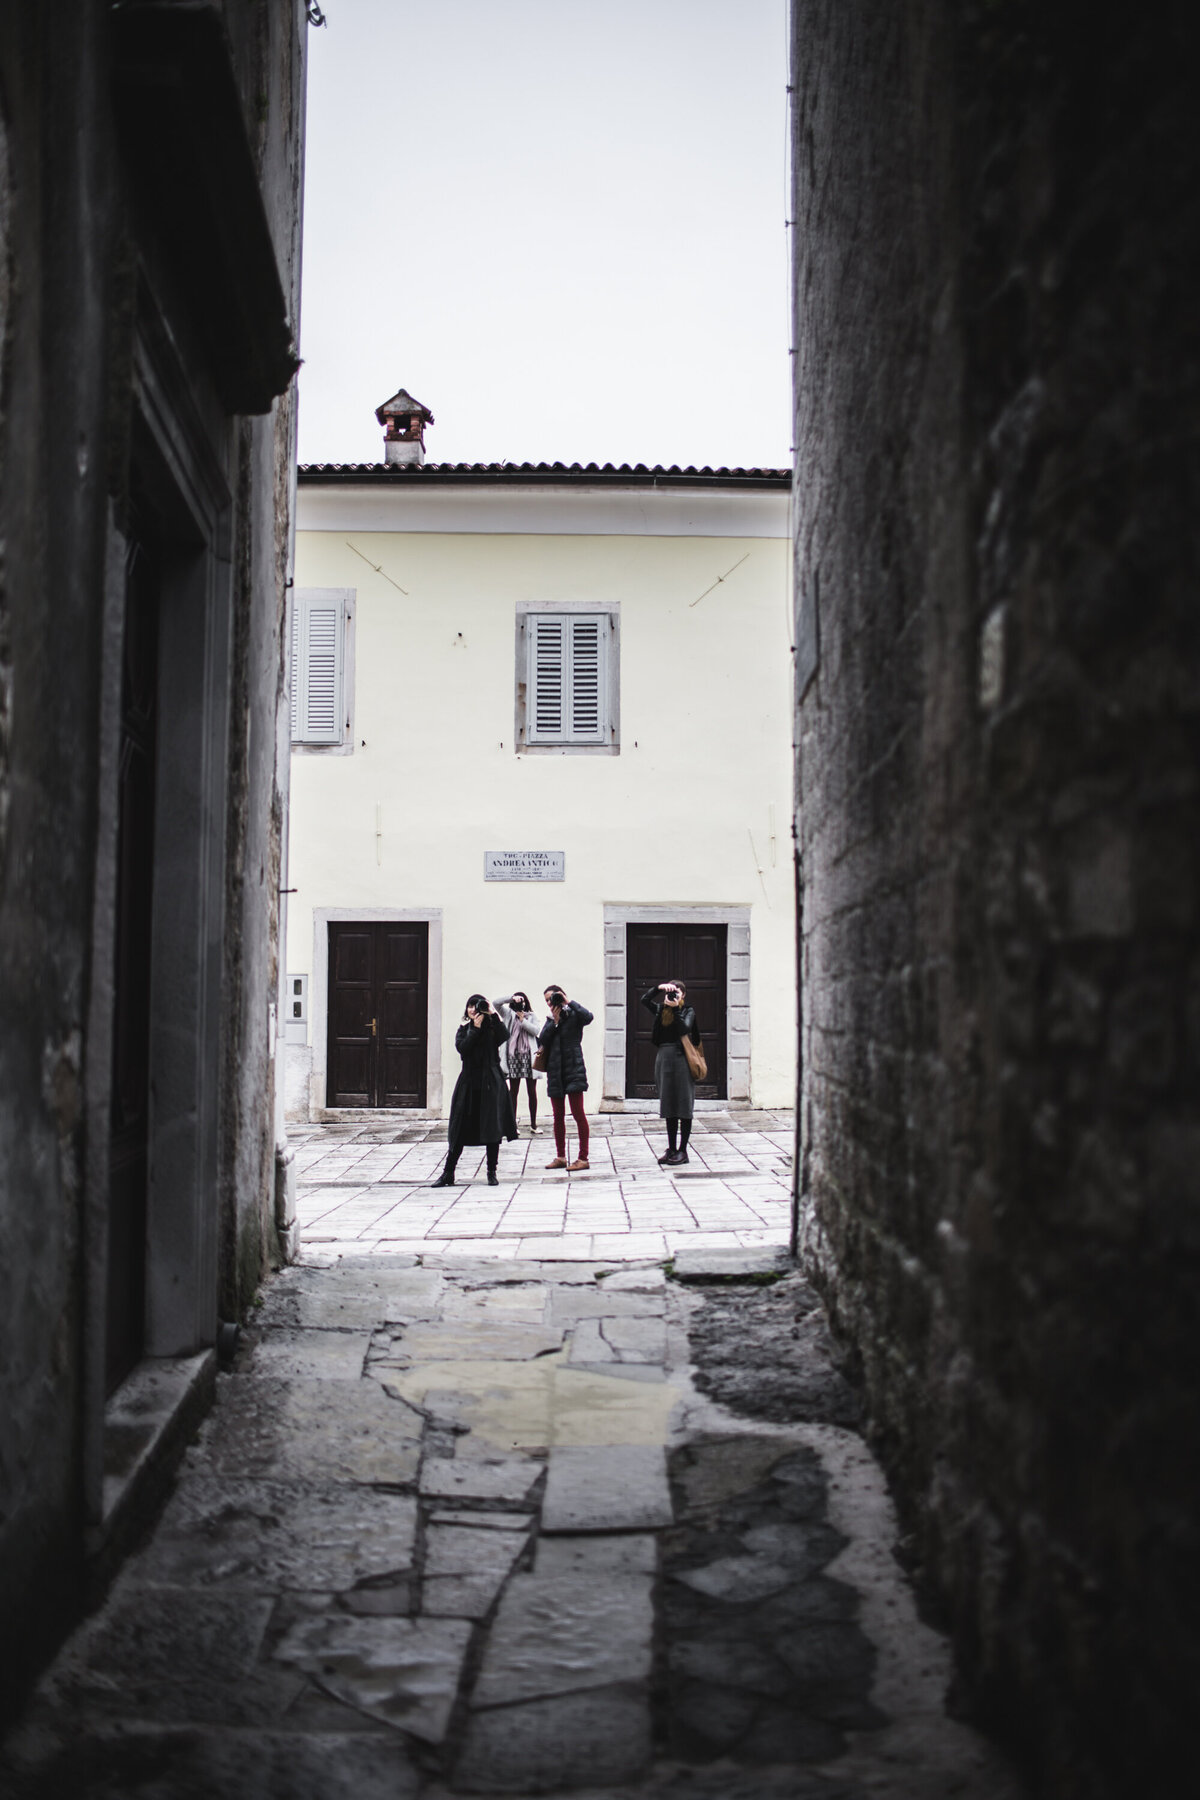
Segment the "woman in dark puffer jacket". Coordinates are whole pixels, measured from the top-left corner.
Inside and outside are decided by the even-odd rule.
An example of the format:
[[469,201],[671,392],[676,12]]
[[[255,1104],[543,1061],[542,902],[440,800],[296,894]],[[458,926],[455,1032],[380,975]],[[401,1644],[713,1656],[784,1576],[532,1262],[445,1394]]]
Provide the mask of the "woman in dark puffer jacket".
[[[550,1168],[567,1168],[572,1171],[588,1170],[589,1132],[583,1102],[588,1083],[581,1042],[582,1030],[593,1021],[593,1014],[579,1003],[568,999],[560,985],[555,984],[545,989],[545,998],[550,1014],[539,1036],[539,1048],[546,1052],[547,1086],[553,1113],[556,1156],[546,1166]],[[566,1159],[565,1101],[569,1103],[578,1132],[579,1154],[573,1162]]]

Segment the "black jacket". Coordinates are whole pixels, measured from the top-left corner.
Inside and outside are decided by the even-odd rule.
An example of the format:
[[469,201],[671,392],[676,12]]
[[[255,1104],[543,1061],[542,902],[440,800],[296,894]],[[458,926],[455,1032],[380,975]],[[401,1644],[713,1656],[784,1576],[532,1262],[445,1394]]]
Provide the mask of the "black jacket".
[[694,1045],[700,1045],[700,1036],[694,1008],[688,1003],[676,1010],[672,1020],[665,1025],[662,1017],[664,1002],[657,989],[652,989],[642,996],[641,1004],[656,1016],[651,1039],[656,1046],[666,1043],[679,1042],[685,1034],[690,1037]]
[[593,1014],[575,1000],[562,1010],[560,1021],[556,1024],[553,1017],[548,1018],[539,1036],[539,1045],[547,1051],[547,1087],[550,1098],[562,1098],[571,1093],[587,1091],[588,1082],[581,1041],[582,1029],[593,1021]]
[[477,1145],[515,1139],[518,1135],[511,1099],[499,1062],[499,1050],[507,1035],[499,1017],[493,1012],[477,1027],[467,1020],[459,1026],[454,1043],[464,1063],[452,1097],[448,1134],[451,1145]]

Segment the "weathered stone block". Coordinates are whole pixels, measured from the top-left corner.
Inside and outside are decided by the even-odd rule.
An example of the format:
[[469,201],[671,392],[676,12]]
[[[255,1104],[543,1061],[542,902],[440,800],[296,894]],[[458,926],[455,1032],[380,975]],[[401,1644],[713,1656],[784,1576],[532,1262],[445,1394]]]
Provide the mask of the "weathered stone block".
[[644,1530],[669,1525],[672,1518],[664,1452],[660,1447],[648,1445],[558,1446],[552,1447],[542,1516],[545,1532]]

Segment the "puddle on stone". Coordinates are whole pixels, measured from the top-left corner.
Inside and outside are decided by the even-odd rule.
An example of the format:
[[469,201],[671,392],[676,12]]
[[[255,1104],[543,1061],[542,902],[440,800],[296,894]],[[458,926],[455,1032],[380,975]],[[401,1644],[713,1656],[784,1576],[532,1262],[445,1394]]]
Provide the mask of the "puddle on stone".
[[665,1444],[672,1412],[681,1395],[672,1383],[633,1381],[568,1366],[561,1352],[527,1364],[489,1361],[450,1361],[388,1372],[387,1389],[415,1406],[425,1406],[427,1393],[454,1389],[457,1421],[483,1442],[498,1449],[546,1449],[554,1445],[607,1445]]

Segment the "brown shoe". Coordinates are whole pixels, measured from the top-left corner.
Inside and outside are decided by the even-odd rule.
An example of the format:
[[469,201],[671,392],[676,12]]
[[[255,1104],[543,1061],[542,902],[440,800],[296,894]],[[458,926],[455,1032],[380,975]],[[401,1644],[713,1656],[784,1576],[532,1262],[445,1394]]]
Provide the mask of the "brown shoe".
[[567,1161],[565,1157],[557,1157],[557,1156],[545,1166],[549,1169],[562,1168],[568,1167]]
[[572,1162],[568,1166],[569,1172],[589,1170],[590,1166],[588,1160],[580,1158]]

